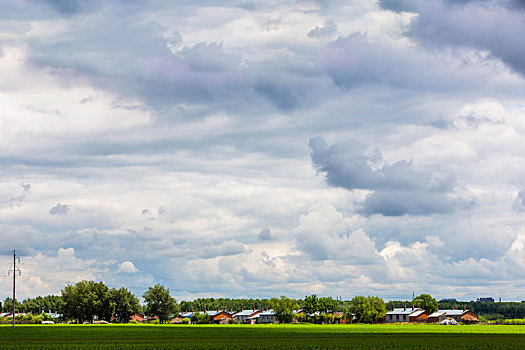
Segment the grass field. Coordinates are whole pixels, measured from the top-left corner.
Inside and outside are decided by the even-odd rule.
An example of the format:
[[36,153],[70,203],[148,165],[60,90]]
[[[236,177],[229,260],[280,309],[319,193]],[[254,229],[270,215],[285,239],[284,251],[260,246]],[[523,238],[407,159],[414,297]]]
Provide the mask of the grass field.
[[6,326],[0,326],[0,349],[7,349],[240,349],[525,349],[525,326],[498,326],[482,325],[460,326],[418,325],[222,325],[31,325],[13,328]]

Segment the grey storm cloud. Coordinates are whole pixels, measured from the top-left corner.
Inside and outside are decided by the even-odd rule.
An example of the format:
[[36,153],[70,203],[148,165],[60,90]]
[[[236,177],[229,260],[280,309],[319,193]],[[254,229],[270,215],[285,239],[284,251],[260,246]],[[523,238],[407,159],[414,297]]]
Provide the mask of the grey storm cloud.
[[321,27],[317,26],[308,33],[308,36],[312,38],[317,38],[322,37],[329,36],[336,33],[338,29],[337,25],[336,24],[333,20],[329,20],[325,25],[325,26]]
[[207,259],[216,257],[221,256],[231,256],[240,254],[246,252],[246,248],[242,243],[235,240],[226,240],[215,246],[211,245],[206,246],[199,254],[199,257]]
[[475,1],[471,0],[455,1],[438,0],[424,1],[402,0],[379,0],[379,5],[383,8],[398,12],[403,11],[417,12],[417,17],[413,20],[409,30],[409,35],[428,48],[457,47],[464,47],[488,51],[491,56],[501,60],[511,68],[525,76],[525,62],[522,58],[525,54],[525,47],[519,39],[525,36],[524,1],[506,1],[502,0],[490,1]]
[[82,4],[85,2],[74,0],[44,0],[45,2],[51,6],[56,10],[61,13],[69,15],[72,14],[79,12],[82,8]]
[[[326,97],[331,88],[331,83],[325,74],[315,62],[315,52],[290,57],[283,60],[277,60],[267,57],[260,59],[242,58],[246,54],[241,50],[225,50],[221,41],[198,42],[189,44],[184,42],[184,31],[179,31],[153,20],[146,20],[135,13],[141,9],[152,11],[145,2],[126,2],[117,1],[103,3],[104,11],[91,11],[64,32],[56,31],[53,42],[36,37],[28,38],[28,61],[38,68],[47,68],[60,72],[65,83],[77,77],[87,79],[94,86],[111,91],[121,96],[136,98],[149,107],[158,111],[184,103],[207,105],[210,109],[237,112],[250,111],[249,115],[253,115],[254,105],[259,112],[270,108],[286,112],[312,105]],[[81,2],[49,1],[54,9],[72,14],[76,11],[85,11]],[[315,28],[310,32],[313,37],[327,35],[337,29],[335,22],[328,20],[324,27]],[[195,9],[189,4],[183,4],[179,16],[186,12],[190,13]]]
[[49,214],[54,215],[66,215],[70,210],[70,206],[65,204],[57,203],[55,206],[50,209]]
[[415,215],[425,215],[437,213],[446,213],[455,210],[459,202],[448,195],[454,192],[456,184],[455,176],[449,172],[433,172],[416,170],[411,162],[403,160],[390,164],[383,162],[382,154],[377,150],[367,154],[364,146],[358,140],[350,140],[342,144],[327,145],[322,137],[310,138],[309,145],[313,164],[317,171],[325,176],[328,185],[345,188],[349,190],[358,189],[375,191],[368,196],[359,211],[362,215],[381,214],[387,216],[398,216],[406,214]]
[[[188,64],[191,69],[195,71],[199,71],[222,72],[236,69],[239,65],[241,60],[240,56],[230,55],[225,53],[222,46],[222,43],[214,43],[216,42],[206,43],[202,42],[192,46],[182,48],[178,56],[182,57]],[[210,59],[212,56],[214,59]]]
[[397,12],[415,12],[417,9],[417,1],[415,0],[378,0],[378,3],[382,8]]
[[86,1],[78,0],[30,0],[30,2],[37,3],[35,4],[42,3],[46,5],[53,11],[57,14],[62,17],[70,17],[99,10],[101,6],[104,2],[99,0]]
[[261,241],[268,241],[272,239],[271,234],[271,230],[266,228],[263,229],[262,228],[258,235],[258,239]]
[[[418,12],[419,6],[424,3],[423,1],[413,0],[378,0],[377,2],[379,6],[385,9],[397,12]],[[456,6],[465,5],[472,2],[476,2],[482,4],[489,5],[498,3],[498,4],[507,8],[523,8],[525,4],[522,0],[495,0],[497,1],[489,0],[444,0],[443,3],[452,6]]]
[[417,94],[431,91],[435,93],[449,93],[455,91],[464,91],[472,88],[472,81],[478,82],[477,87],[481,89],[488,83],[475,71],[470,71],[458,68],[439,59],[433,54],[417,47],[394,48],[386,44],[373,44],[368,41],[366,32],[356,32],[348,35],[339,37],[324,48],[319,54],[319,63],[337,86],[343,89],[354,89],[370,85],[376,85],[393,87],[401,91],[411,91]]

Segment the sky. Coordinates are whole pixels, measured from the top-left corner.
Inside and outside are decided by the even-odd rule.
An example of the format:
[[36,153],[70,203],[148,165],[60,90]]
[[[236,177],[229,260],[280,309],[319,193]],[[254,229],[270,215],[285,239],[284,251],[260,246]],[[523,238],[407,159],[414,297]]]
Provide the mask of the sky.
[[17,283],[18,299],[58,293],[65,285],[87,279],[105,282],[110,287],[125,286],[139,296],[156,283],[166,286],[178,301],[201,297],[263,298],[285,296],[299,298],[312,294],[350,299],[355,295],[376,295],[388,300],[408,300],[421,293],[466,301],[488,296],[505,300],[525,300],[525,67],[525,3],[517,0],[470,1],[448,0],[187,1],[133,0],[2,0],[0,10],[0,299],[10,296],[12,285],[8,274],[14,248],[19,252],[22,274]]

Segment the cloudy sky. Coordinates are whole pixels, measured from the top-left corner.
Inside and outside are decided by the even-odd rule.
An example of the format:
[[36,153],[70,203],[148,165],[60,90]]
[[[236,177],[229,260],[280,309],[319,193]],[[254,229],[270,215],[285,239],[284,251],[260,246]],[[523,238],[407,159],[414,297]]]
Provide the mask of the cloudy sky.
[[126,286],[139,296],[153,283],[165,284],[178,300],[206,297],[302,297],[313,293],[326,296],[378,295],[386,299],[410,299],[413,292],[469,300],[484,296],[514,300],[525,300],[525,72],[525,5],[519,0],[470,1],[436,0],[199,1],[121,0],[3,0],[0,5],[0,238],[1,300],[10,295],[12,282],[6,277],[14,248],[20,252],[22,275],[18,285],[19,298],[60,292],[64,285],[84,279],[102,280],[111,287]]

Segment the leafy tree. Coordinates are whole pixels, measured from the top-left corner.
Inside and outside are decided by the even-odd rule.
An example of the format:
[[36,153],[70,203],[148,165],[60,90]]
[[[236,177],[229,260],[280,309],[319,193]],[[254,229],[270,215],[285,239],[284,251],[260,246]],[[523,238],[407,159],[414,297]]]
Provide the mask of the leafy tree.
[[73,285],[67,285],[61,292],[64,305],[62,311],[65,317],[75,319],[80,322],[88,321],[91,322],[96,317],[101,320],[110,320],[111,316],[111,311],[109,289],[103,282],[85,281],[85,280]]
[[333,314],[334,313],[326,313],[328,314],[324,314],[320,317],[322,317],[322,322],[328,324],[333,324],[335,322],[335,318]]
[[295,318],[297,322],[307,322],[308,320],[308,315],[305,313],[300,313],[295,315]]
[[157,284],[153,287],[150,287],[143,295],[147,307],[146,310],[146,314],[151,317],[158,316],[161,323],[166,322],[169,318],[170,315],[178,311],[178,306],[176,300],[170,296],[168,289],[161,285]]
[[427,294],[421,294],[413,299],[413,305],[417,307],[422,309],[430,313],[432,313],[436,311],[438,307],[438,303],[436,299],[434,299],[431,295]]
[[318,303],[319,307],[318,306],[318,311],[325,313],[334,312],[338,305],[338,302],[331,297],[323,297],[318,299]]
[[276,313],[278,319],[280,323],[290,323],[293,319],[293,310],[300,308],[296,300],[288,298],[284,296],[279,297],[281,298],[274,298],[270,299],[270,306]]
[[38,314],[50,311],[51,312],[61,312],[62,308],[62,300],[61,296],[55,295],[49,295],[44,297],[40,296],[26,299],[22,302],[21,309],[24,312],[35,314]]
[[366,297],[362,296],[355,296],[351,301],[351,305],[349,309],[349,311],[355,315],[355,317],[358,322],[362,322],[362,318],[370,306],[368,301]]
[[120,322],[127,323],[131,316],[139,312],[140,308],[140,304],[138,298],[134,295],[127,289],[124,286],[119,289],[111,289],[110,292],[111,307],[116,319]]
[[370,306],[369,308],[363,317],[363,322],[370,323],[380,320],[385,316],[386,312],[386,308],[383,299],[377,297],[369,296],[367,299]]
[[361,296],[355,296],[351,302],[351,306],[349,310],[354,314],[358,322],[365,323],[371,323],[377,321],[381,319],[385,316],[386,312],[386,308],[383,299],[376,297],[371,296],[367,297]]
[[[8,298],[5,299],[3,305],[3,311],[6,312],[12,312],[13,310],[13,299],[8,297]],[[21,305],[18,300],[15,299],[15,303],[16,311],[19,312],[21,311]]]
[[316,295],[317,294],[313,294],[310,296],[305,296],[305,298],[303,304],[303,310],[308,314],[314,313],[318,311],[319,311],[319,300]]
[[207,313],[203,313],[197,312],[191,317],[192,322],[198,324],[205,324],[209,322],[209,316]]

